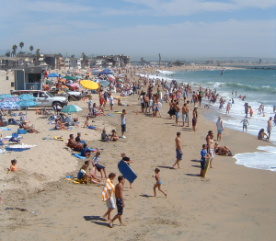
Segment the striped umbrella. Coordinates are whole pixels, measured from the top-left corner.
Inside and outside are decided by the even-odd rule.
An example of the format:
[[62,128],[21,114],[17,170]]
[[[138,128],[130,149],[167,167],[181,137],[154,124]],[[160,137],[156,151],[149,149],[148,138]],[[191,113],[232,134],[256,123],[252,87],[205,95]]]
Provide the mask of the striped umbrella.
[[20,107],[17,102],[7,101],[3,101],[1,102],[0,103],[0,109],[7,110],[16,110],[20,108]]

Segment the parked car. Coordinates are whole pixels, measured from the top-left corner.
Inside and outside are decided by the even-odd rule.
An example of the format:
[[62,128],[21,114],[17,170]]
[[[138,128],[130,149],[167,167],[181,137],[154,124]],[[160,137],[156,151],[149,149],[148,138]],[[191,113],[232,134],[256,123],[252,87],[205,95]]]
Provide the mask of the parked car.
[[58,91],[55,87],[52,87],[51,90],[47,91],[50,92],[52,95],[57,96],[63,96],[67,98],[69,102],[74,100],[78,100],[82,99],[82,93],[77,91],[71,91],[67,89],[64,88],[62,91]]
[[16,91],[11,91],[11,94],[15,95],[28,94],[33,95],[35,98],[36,103],[37,101],[38,107],[54,107],[58,106],[63,107],[67,105],[68,103],[67,97],[61,96],[55,96],[48,92],[49,91],[35,90],[14,90]]

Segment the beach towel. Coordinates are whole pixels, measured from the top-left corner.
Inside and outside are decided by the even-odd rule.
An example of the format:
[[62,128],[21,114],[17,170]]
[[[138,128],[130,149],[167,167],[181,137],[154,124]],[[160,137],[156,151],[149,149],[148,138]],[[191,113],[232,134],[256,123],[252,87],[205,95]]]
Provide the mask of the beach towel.
[[104,202],[110,198],[115,192],[115,188],[113,182],[108,178],[106,181],[101,195]]
[[12,131],[12,129],[10,128],[0,127],[1,130],[4,131]]
[[114,114],[109,114],[109,116],[114,117]]
[[97,128],[91,125],[87,128],[90,129],[95,129]]
[[[52,131],[58,131],[58,130],[54,128],[52,128],[48,130]],[[72,129],[72,127],[68,127],[68,129]]]

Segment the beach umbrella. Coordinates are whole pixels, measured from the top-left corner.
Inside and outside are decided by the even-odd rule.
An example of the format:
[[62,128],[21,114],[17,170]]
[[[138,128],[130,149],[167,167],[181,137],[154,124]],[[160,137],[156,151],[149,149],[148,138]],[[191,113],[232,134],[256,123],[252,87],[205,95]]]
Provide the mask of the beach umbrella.
[[103,87],[107,87],[109,84],[109,82],[107,81],[100,81],[99,84]]
[[29,94],[22,94],[17,97],[21,100],[19,101],[31,101],[36,99],[36,98]]
[[46,84],[52,84],[53,86],[54,82],[50,81],[51,80],[46,79]]
[[66,76],[62,78],[64,79],[76,81],[76,78],[75,78],[71,76]]
[[99,75],[97,74],[101,71],[97,70],[94,70],[92,73],[92,75]]
[[64,107],[61,111],[61,112],[66,113],[77,112],[82,111],[82,108],[77,105],[68,105]]
[[99,72],[99,75],[105,74],[106,75],[114,75],[114,72],[111,70],[107,68],[103,70],[104,71]]
[[27,116],[27,111],[29,107],[34,107],[38,105],[37,102],[34,101],[30,99],[29,100],[25,99],[27,100],[23,100],[18,103],[18,105],[22,108],[26,108],[26,118]]
[[0,109],[7,110],[18,110],[20,107],[17,102],[13,101],[4,101],[0,102]]
[[1,100],[1,101],[10,102],[18,102],[21,100],[19,98],[12,96],[13,97],[8,97]]
[[115,81],[115,77],[112,75],[108,75],[108,78],[114,79]]
[[13,95],[9,94],[1,94],[0,97],[0,99],[2,99],[14,97]]
[[77,79],[82,79],[82,76],[80,75],[75,75],[74,77]]
[[98,89],[99,87],[97,83],[89,80],[82,80],[81,82],[80,80],[80,85],[85,88],[87,89],[94,90]]
[[69,91],[69,87],[64,85],[62,85],[62,88],[68,89]]

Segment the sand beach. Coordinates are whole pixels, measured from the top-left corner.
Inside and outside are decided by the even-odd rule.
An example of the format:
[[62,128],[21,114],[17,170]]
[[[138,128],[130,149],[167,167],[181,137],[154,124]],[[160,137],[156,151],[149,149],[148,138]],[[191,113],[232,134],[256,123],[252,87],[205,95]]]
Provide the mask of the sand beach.
[[[47,119],[35,114],[35,108],[28,110],[28,119],[41,133],[23,135],[22,143],[38,146],[23,152],[8,152],[0,155],[0,195],[2,199],[0,206],[0,240],[76,240],[85,239],[108,240],[257,240],[274,240],[276,233],[275,227],[276,219],[276,177],[275,172],[260,170],[237,165],[233,157],[216,155],[213,162],[214,168],[209,169],[205,178],[199,177],[201,147],[209,130],[216,132],[216,124],[204,118],[203,113],[207,110],[200,106],[197,131],[193,132],[191,122],[189,127],[176,126],[167,113],[169,109],[168,103],[164,103],[160,111],[161,117],[153,118],[151,114],[140,113],[140,102],[137,95],[128,97],[123,101],[129,103],[128,107],[118,106],[116,102],[113,110],[120,111],[125,108],[129,112],[126,116],[127,126],[126,139],[108,143],[100,141],[101,131],[82,128],[88,110],[87,101],[80,100],[73,103],[82,107],[83,111],[72,114],[79,117],[80,125],[69,130],[50,131],[53,126]],[[109,228],[109,223],[102,218],[107,209],[101,198],[102,186],[94,184],[75,184],[65,178],[69,175],[76,176],[83,162],[64,148],[71,133],[75,135],[79,132],[90,147],[101,149],[101,164],[105,166],[107,173],[115,172],[117,176],[113,182],[117,184],[117,178],[120,174],[117,165],[120,160],[120,153],[125,152],[134,162],[130,165],[138,177],[133,184],[133,188],[129,189],[129,183],[125,181],[124,190],[125,206],[122,218],[127,226],[121,227],[116,221],[113,229]],[[262,142],[252,135],[225,128],[220,145],[227,145],[234,154],[252,152],[260,145],[272,145],[268,142]],[[110,133],[113,128],[120,134],[120,115],[116,114],[113,116],[98,116],[93,119],[93,125]],[[175,138],[177,132],[181,132],[181,145],[183,152],[183,159],[180,164],[183,169],[172,169],[175,159]],[[154,168],[159,168],[162,182],[162,189],[168,194],[166,199],[162,193],[157,192],[157,198],[153,198]],[[6,80],[6,72],[0,70],[0,94],[10,92],[10,83],[13,78],[12,73],[8,73],[10,80]],[[7,174],[11,159],[17,159],[19,171]],[[51,138],[58,135],[64,137],[64,141],[42,140],[44,137]],[[2,136],[8,136],[16,130],[18,126],[9,126],[13,131],[1,131]],[[92,100],[98,104],[98,95],[94,94]],[[111,113],[108,103],[105,109],[105,113]],[[116,214],[116,208],[110,216]],[[184,105],[181,99],[180,106]]]

